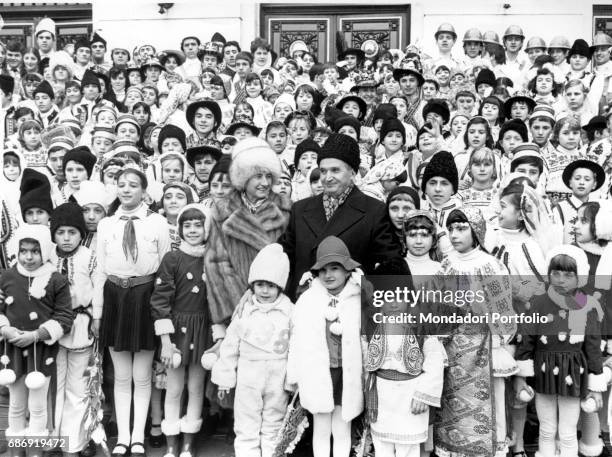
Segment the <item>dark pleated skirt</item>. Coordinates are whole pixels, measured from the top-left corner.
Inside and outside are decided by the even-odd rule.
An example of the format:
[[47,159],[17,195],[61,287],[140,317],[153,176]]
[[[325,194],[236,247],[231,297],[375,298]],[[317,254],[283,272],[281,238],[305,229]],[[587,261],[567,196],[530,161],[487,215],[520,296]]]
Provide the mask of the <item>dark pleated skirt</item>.
[[175,332],[171,337],[172,341],[181,352],[182,359],[181,366],[186,366],[194,364],[199,365],[203,354],[212,344],[211,322],[206,313],[178,313],[172,317]]
[[150,298],[154,288],[154,281],[149,283],[129,288],[123,288],[109,281],[105,282],[103,296],[104,302],[100,333],[100,344],[104,347],[110,347],[117,351],[137,352],[143,350],[155,350],[156,344],[153,321],[151,315]]

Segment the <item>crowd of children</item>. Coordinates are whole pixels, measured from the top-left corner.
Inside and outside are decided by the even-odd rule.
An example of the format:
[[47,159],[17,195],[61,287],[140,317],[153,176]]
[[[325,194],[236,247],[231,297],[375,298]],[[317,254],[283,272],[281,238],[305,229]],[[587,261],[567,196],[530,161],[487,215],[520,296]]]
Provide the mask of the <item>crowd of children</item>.
[[[105,405],[118,431],[113,456],[144,456],[147,422],[151,447],[166,445],[165,457],[194,457],[197,433],[211,427],[214,410],[232,409],[236,457],[270,457],[282,454],[277,447],[296,394],[313,421],[309,442],[315,457],[348,457],[355,442],[352,423],[365,423],[377,457],[524,456],[527,416],[535,410],[539,424],[538,457],[599,456],[610,441],[609,389],[612,373],[612,205],[609,201],[612,170],[612,38],[600,31],[590,44],[557,35],[549,44],[511,24],[503,35],[471,29],[463,36],[463,53],[454,48],[459,37],[451,23],[440,24],[434,35],[439,50],[431,57],[414,45],[367,55],[361,48],[345,48],[336,62],[320,62],[305,43],[295,42],[289,54],[278,57],[269,43],[258,37],[246,51],[217,32],[204,44],[197,35],[184,37],[178,50],[157,51],[152,45],[109,50],[99,33],[55,51],[56,25],[46,17],[35,26],[36,48],[0,42],[0,140],[3,146],[0,197],[0,330],[2,341],[0,385],[9,387],[8,439],[66,437],[58,451],[90,457],[95,451],[85,420],[91,401],[87,373],[98,350],[106,356]],[[551,317],[548,323],[461,324],[428,329],[389,320],[373,326],[369,303],[371,284],[363,276],[374,273],[415,289],[484,291],[484,303],[416,303],[422,312],[510,316],[528,312]],[[387,317],[408,312],[405,302],[386,302],[380,312]],[[337,212],[348,205],[351,212],[343,220]]]

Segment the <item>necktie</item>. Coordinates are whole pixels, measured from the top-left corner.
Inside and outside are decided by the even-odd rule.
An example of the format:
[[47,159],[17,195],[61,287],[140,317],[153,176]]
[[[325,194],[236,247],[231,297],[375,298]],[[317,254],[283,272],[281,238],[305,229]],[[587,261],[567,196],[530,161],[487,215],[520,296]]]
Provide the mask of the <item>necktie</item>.
[[135,216],[121,216],[119,220],[127,221],[124,228],[123,240],[122,244],[124,253],[126,260],[130,260],[128,254],[132,256],[133,262],[136,262],[138,255],[138,251],[135,232],[134,221],[139,218]]

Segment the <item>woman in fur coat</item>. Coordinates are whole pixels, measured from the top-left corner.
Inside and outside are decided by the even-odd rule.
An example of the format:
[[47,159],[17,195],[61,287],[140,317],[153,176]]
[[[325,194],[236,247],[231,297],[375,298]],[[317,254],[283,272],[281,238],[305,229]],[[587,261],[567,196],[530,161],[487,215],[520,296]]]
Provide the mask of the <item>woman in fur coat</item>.
[[223,337],[225,327],[248,285],[247,281],[250,264],[261,249],[267,245],[276,242],[287,226],[291,201],[272,192],[272,185],[276,183],[281,173],[281,165],[279,159],[265,141],[255,138],[249,138],[238,143],[234,149],[229,174],[234,190],[227,198],[217,200],[211,212],[210,234],[204,259],[205,271],[208,282],[208,299],[213,326],[213,337],[215,341]]

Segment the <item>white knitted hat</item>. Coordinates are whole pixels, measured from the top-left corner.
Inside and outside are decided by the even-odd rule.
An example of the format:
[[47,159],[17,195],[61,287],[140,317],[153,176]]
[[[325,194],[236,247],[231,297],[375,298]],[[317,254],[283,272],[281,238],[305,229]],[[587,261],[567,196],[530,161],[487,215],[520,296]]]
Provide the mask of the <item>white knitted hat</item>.
[[97,204],[103,207],[107,211],[110,204],[114,199],[115,195],[109,195],[108,190],[103,183],[96,181],[83,181],[80,186],[79,190],[74,193],[73,196],[79,206],[83,207],[89,204]]
[[270,147],[266,141],[255,137],[251,137],[238,142],[234,148],[232,154],[232,161],[229,171],[230,181],[235,188],[241,191],[245,188],[247,181],[257,173],[262,170],[268,170],[273,176],[273,184],[276,184],[282,172],[280,159]]
[[278,286],[282,290],[286,287],[290,269],[288,256],[285,254],[281,245],[277,243],[273,243],[266,246],[259,252],[251,264],[247,283],[251,284],[256,281],[265,281],[270,282]]
[[49,261],[54,250],[54,246],[51,239],[51,235],[49,227],[45,225],[23,224],[16,230],[15,239],[18,244],[25,239],[34,239],[40,244],[41,255],[43,263]]

